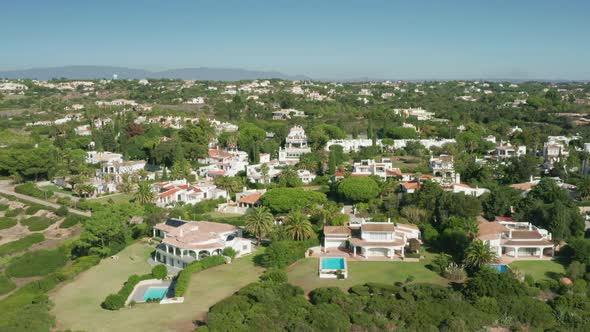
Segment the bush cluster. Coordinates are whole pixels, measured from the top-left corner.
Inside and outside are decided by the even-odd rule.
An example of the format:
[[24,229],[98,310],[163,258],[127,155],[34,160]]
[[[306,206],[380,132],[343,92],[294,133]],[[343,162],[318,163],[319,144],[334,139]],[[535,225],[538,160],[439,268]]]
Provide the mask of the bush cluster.
[[59,226],[61,228],[69,228],[74,226],[81,222],[86,218],[83,217],[78,215],[70,214],[63,220]]
[[137,284],[141,281],[151,279],[155,277],[151,274],[139,275],[131,275],[120,290],[116,293],[108,295],[105,299],[101,304],[101,308],[109,310],[119,310],[125,306],[125,302]]
[[307,249],[317,244],[317,240],[297,241],[285,240],[283,241],[272,242],[267,248],[264,253],[260,255],[257,259],[262,266],[268,268],[284,268],[292,264],[298,260],[305,257],[305,253]]
[[8,217],[14,217],[18,216],[24,212],[25,211],[21,208],[17,208],[15,209],[6,211],[5,216]]

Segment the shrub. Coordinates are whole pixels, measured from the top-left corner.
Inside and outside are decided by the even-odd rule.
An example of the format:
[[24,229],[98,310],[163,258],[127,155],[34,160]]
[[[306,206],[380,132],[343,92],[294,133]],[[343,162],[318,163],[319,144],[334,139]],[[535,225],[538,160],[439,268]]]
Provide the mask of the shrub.
[[25,211],[21,208],[19,208],[15,209],[6,211],[5,216],[8,217],[15,217],[20,215]]
[[260,276],[260,280],[263,281],[277,283],[284,283],[288,281],[288,279],[287,275],[285,271],[280,269],[268,269]]
[[0,211],[4,211],[8,210],[9,206],[10,205],[4,204],[0,204]]
[[25,237],[16,241],[11,242],[1,245],[0,246],[0,257],[3,256],[12,254],[26,249],[36,243],[42,242],[45,238],[43,234],[32,234]]
[[225,256],[229,257],[233,259],[236,257],[237,253],[234,248],[230,247],[226,247],[225,249],[224,247],[222,254]]
[[318,288],[312,291],[310,295],[310,299],[313,304],[332,303],[336,299],[343,299],[346,295],[337,287],[327,287],[325,288]]
[[117,310],[123,307],[124,307],[125,301],[126,299],[121,296],[122,295],[116,294],[111,294],[107,296],[107,298],[101,303],[101,307],[108,310]]
[[212,267],[220,265],[225,264],[225,258],[222,256],[211,256],[201,260],[193,262],[190,264],[179,273],[176,280],[175,291],[175,297],[182,297],[188,288],[191,276],[193,274]]
[[65,217],[69,215],[69,211],[67,207],[63,205],[55,211],[58,216]]
[[47,229],[50,225],[54,223],[54,221],[48,218],[44,217],[31,217],[23,221],[20,223],[26,226],[27,226],[30,231],[39,231]]
[[17,221],[14,219],[7,217],[0,217],[0,230],[5,229],[11,228],[17,224]]
[[39,250],[27,253],[21,256],[16,257],[11,260],[6,269],[6,275],[13,277],[29,277],[46,275],[65,265],[68,261],[68,257],[58,249],[53,250]]
[[15,192],[18,193],[25,195],[31,196],[37,198],[44,199],[52,197],[54,193],[50,190],[43,190],[39,188],[32,182],[28,182],[21,185],[16,186],[15,188]]
[[162,279],[162,280],[166,278],[168,274],[168,271],[166,266],[162,264],[155,266],[152,270],[152,274],[154,278],[158,279]]
[[464,280],[466,277],[466,273],[464,269],[460,266],[454,263],[451,263],[442,273],[443,277],[447,278],[447,279],[455,281]]
[[0,275],[0,295],[6,294],[16,288],[16,284],[14,282],[4,275]]
[[584,278],[584,277],[586,273],[586,265],[582,263],[577,261],[572,261],[574,262],[571,262],[566,271],[569,278],[573,280],[579,279],[580,278]]

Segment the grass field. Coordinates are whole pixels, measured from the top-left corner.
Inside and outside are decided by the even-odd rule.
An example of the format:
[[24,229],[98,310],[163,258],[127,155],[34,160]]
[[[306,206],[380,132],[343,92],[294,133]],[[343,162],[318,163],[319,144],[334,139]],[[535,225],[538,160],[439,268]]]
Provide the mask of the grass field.
[[194,329],[193,321],[204,318],[210,306],[227,297],[249,283],[256,281],[262,272],[261,268],[255,267],[252,260],[253,255],[238,259],[233,263],[212,268],[193,275],[184,303],[164,305],[154,304],[139,304],[130,308],[125,308],[118,311],[110,311],[100,308],[100,304],[108,294],[116,292],[130,275],[147,273],[151,269],[146,260],[152,249],[142,244],[134,244],[118,254],[119,260],[105,259],[97,266],[83,273],[75,280],[52,292],[51,297],[55,304],[54,311],[59,329],[83,330],[88,332],[101,331],[190,331]]
[[535,281],[539,281],[545,279],[555,279],[560,277],[565,274],[565,270],[564,265],[557,261],[553,260],[549,261],[545,260],[536,260],[532,261],[516,261],[508,265],[513,268],[516,268],[520,271],[533,277]]
[[128,202],[132,200],[133,198],[133,194],[117,193],[118,194],[114,194],[97,198],[92,199],[89,201],[94,201],[102,203],[108,203],[111,198],[113,202],[117,203]]
[[50,190],[54,192],[59,192],[65,194],[71,195],[73,196],[77,196],[77,194],[70,190],[67,190],[52,184],[53,185],[49,185],[41,186],[40,189],[46,190]]
[[413,276],[414,282],[421,283],[431,283],[443,285],[447,283],[445,279],[441,277],[436,273],[430,270],[424,266],[430,262],[428,255],[426,259],[416,263],[408,262],[372,261],[348,261],[348,278],[343,280],[331,279],[319,279],[318,272],[319,258],[309,258],[301,260],[294,265],[287,269],[289,283],[302,287],[307,292],[319,287],[331,287],[336,286],[346,290],[352,286],[372,282],[384,283],[392,285],[396,282],[404,282],[408,277]]

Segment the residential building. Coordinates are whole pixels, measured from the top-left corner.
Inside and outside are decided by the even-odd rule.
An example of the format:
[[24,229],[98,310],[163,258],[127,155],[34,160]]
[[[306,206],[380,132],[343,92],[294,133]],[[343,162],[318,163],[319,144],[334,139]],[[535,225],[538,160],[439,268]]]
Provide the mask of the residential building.
[[294,109],[281,109],[272,112],[273,118],[273,120],[287,120],[292,118],[293,117],[304,117],[306,116],[304,112]]
[[434,118],[435,114],[434,112],[429,112],[421,108],[410,108],[406,109],[394,109],[395,114],[421,121],[430,120]]
[[351,256],[355,257],[358,255],[368,259],[375,258],[387,258],[392,259],[405,257],[405,249],[410,239],[420,240],[420,232],[417,226],[409,224],[394,224],[390,222],[379,222],[363,221],[360,225],[360,229],[356,227],[344,226],[324,226],[324,239],[323,248],[324,252],[347,250],[351,252]]
[[493,155],[496,159],[506,159],[514,157],[519,157],[526,154],[526,146],[514,146],[509,143],[504,145],[502,141],[501,144],[495,147],[495,149]]
[[308,145],[307,137],[304,130],[302,126],[295,126],[290,129],[288,136],[287,134],[286,140],[285,147],[279,150],[279,162],[294,163],[298,162],[301,155],[305,153],[310,153],[311,149]]
[[185,103],[188,104],[205,104],[205,99],[202,97],[195,97],[197,98],[192,98],[186,101]]
[[151,186],[157,196],[156,201],[156,205],[162,207],[168,207],[173,206],[178,203],[191,204],[195,204],[208,199],[228,198],[227,191],[218,188],[214,184],[205,182],[192,185],[185,180],[175,180],[177,181],[155,183]]
[[300,180],[305,184],[310,184],[316,178],[316,174],[307,170],[299,169],[301,170],[297,170],[297,174]]
[[371,159],[362,160],[353,164],[352,176],[366,176],[373,175],[381,177],[384,180],[395,177],[401,177],[401,170],[398,168],[393,168],[393,164],[391,160],[387,158],[383,158],[381,162],[376,162],[375,160]]
[[236,193],[236,198],[234,202],[228,198],[227,202],[218,205],[216,210],[223,213],[245,214],[248,210],[248,209],[257,207],[261,204],[260,200],[262,196],[266,193],[266,189],[250,189],[244,188],[241,193]]
[[215,178],[225,176],[234,176],[239,172],[245,170],[249,164],[248,159],[248,155],[245,151],[233,150],[209,149],[207,158],[199,159],[198,162],[207,165],[200,168],[198,172],[200,176],[207,178]]
[[429,166],[432,171],[434,176],[434,180],[441,183],[441,184],[457,182],[455,178],[454,161],[453,156],[449,155],[442,154],[438,157],[431,157],[429,161]]
[[157,246],[154,258],[157,262],[162,263],[175,268],[184,268],[192,262],[211,256],[222,255],[224,249],[230,247],[236,251],[238,257],[252,252],[252,247],[251,241],[242,237],[242,230],[238,227],[232,225],[221,223],[205,221],[186,221],[178,219],[168,219],[166,222],[157,224],[153,228],[153,237],[162,238],[162,242]]
[[498,257],[505,256],[516,259],[552,257],[554,254],[555,247],[552,241],[551,233],[544,229],[535,226],[527,222],[517,222],[508,217],[496,217],[495,221],[489,222],[481,218],[479,222],[479,239],[489,246],[495,252]]
[[469,196],[478,197],[490,191],[489,189],[477,187],[474,188],[466,184],[458,183],[453,183],[451,188],[453,193],[462,193]]

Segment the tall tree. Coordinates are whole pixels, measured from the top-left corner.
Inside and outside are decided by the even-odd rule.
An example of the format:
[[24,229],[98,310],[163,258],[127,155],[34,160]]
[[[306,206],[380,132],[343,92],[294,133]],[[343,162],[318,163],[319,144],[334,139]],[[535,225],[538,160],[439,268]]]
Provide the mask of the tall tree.
[[314,232],[311,224],[309,220],[302,212],[298,211],[293,211],[287,216],[284,227],[285,227],[285,232],[294,240],[299,241],[306,240],[313,236]]
[[270,212],[268,208],[261,206],[263,207],[258,207],[251,210],[246,217],[245,228],[246,230],[255,236],[257,240],[257,244],[261,243],[262,238],[268,235],[272,229],[274,220],[273,216]]

